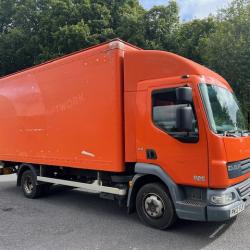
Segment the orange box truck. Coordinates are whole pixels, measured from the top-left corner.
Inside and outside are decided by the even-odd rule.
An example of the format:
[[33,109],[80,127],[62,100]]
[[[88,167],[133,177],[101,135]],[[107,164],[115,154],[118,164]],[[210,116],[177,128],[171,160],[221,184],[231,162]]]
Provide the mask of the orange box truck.
[[0,78],[0,157],[1,163],[0,174],[18,173],[17,183],[27,198],[35,198],[46,192],[52,184],[65,185],[100,193],[101,197],[116,200],[127,206],[128,212],[136,211],[143,222],[155,228],[166,229],[174,223],[176,218],[200,221],[224,221],[236,216],[245,209],[250,199],[250,134],[245,120],[231,87],[221,76],[202,66],[182,57],[168,52],[143,50],[120,40],[116,39],[5,77]]

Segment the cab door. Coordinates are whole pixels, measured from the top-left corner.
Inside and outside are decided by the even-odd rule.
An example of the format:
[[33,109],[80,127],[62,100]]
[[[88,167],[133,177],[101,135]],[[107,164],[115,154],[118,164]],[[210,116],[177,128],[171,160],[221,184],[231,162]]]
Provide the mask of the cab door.
[[[198,89],[196,84],[192,84],[191,81],[187,82],[180,81],[179,79],[173,80],[163,80],[145,83],[144,89],[140,89],[137,93],[137,123],[136,127],[137,143],[137,161],[154,164],[159,166],[178,184],[206,187],[208,186],[208,152],[206,132],[198,99],[199,95]],[[191,105],[193,112],[193,121],[192,132],[181,131],[177,129],[177,110],[184,105]],[[187,85],[192,88],[193,101],[191,104],[179,103],[177,96],[177,89]],[[139,84],[138,86],[143,86]]]

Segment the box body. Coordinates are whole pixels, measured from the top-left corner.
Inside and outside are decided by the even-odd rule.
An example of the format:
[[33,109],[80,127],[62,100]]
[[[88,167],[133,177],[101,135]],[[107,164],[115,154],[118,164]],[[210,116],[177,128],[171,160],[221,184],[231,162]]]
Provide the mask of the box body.
[[47,165],[65,166],[88,169],[120,172],[124,171],[124,144],[123,79],[123,61],[124,51],[136,49],[118,41],[114,41],[82,51],[0,79],[0,160],[5,161],[33,163]]

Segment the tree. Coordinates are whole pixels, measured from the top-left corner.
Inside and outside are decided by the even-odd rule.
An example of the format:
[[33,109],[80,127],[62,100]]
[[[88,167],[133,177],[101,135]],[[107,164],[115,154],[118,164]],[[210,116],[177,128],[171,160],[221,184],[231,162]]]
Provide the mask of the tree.
[[162,49],[173,51],[176,49],[176,41],[175,43],[176,38],[175,34],[179,27],[180,22],[179,17],[179,9],[176,1],[170,0],[167,6],[156,6],[151,9],[145,13],[144,18],[144,27],[145,47],[151,49]]
[[215,32],[210,34],[208,37],[203,39],[202,44],[202,48],[201,54],[204,61],[207,65],[225,77],[232,85],[245,111],[250,110],[250,33],[250,0],[234,0],[230,7],[221,11],[217,18],[216,26]]
[[199,63],[204,63],[203,60],[201,50],[201,41],[206,38],[211,34],[215,32],[215,28],[216,22],[214,18],[210,17],[206,19],[199,19],[184,23],[181,25],[178,31],[178,34],[176,34],[178,47],[177,49],[177,53],[183,56],[191,59]]
[[139,43],[144,40],[138,27],[142,27],[141,18],[145,11],[139,4],[138,0],[54,0],[0,0],[0,55],[1,59],[0,66],[0,75],[4,75],[45,61],[107,40],[118,36],[129,41]]
[[144,15],[146,11],[141,7],[138,1],[130,0],[112,0],[113,4],[110,9],[111,9],[112,20],[111,23],[114,32],[113,37],[119,37],[127,41],[135,44],[139,46],[143,46],[144,45],[143,22],[143,15]]

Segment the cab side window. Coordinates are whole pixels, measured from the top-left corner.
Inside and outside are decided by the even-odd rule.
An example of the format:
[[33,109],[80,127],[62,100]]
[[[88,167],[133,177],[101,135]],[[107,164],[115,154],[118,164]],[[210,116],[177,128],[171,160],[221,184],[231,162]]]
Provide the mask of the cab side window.
[[191,104],[179,104],[177,99],[176,88],[172,88],[170,89],[166,89],[154,91],[152,95],[152,106],[153,116],[152,118],[155,125],[162,130],[172,136],[181,141],[186,142],[198,142],[198,126],[195,111],[192,104],[193,114],[192,113],[193,126],[192,131],[187,132],[183,131],[179,131],[177,128],[177,121],[178,109],[189,106]]

